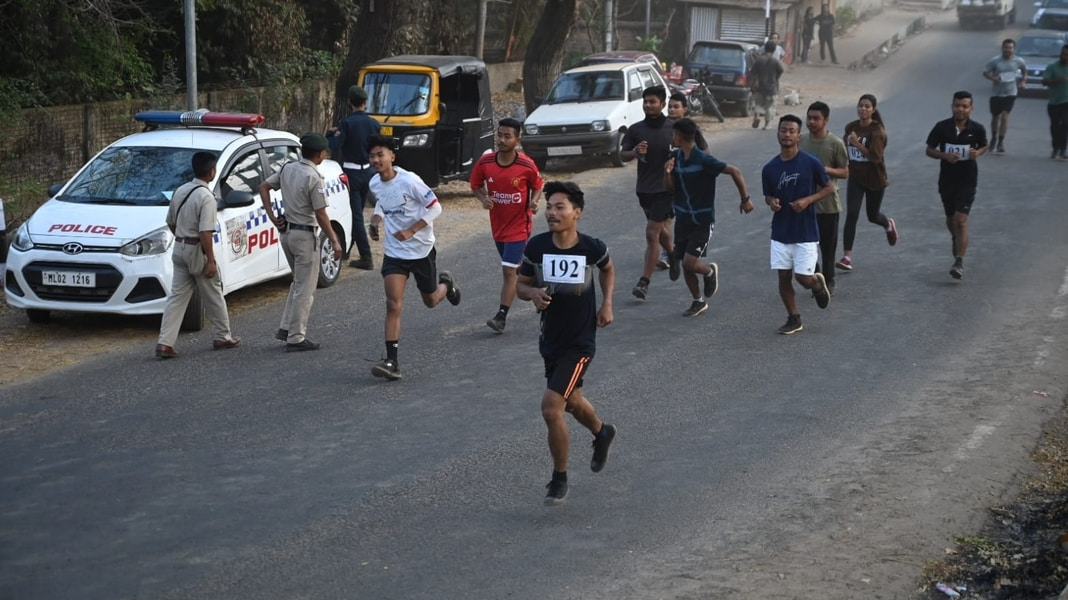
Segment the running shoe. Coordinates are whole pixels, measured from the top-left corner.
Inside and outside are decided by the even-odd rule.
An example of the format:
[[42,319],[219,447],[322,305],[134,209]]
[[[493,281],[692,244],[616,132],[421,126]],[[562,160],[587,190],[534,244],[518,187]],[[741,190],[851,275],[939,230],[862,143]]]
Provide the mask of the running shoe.
[[1056,159],[1058,154],[1058,150],[1054,150],[1051,152],[1050,159]]
[[786,323],[778,329],[778,334],[789,335],[799,332],[803,330],[803,324],[802,326],[800,315],[790,315]]
[[288,330],[280,328],[276,331],[274,336],[276,340],[284,342],[288,340]]
[[655,266],[657,269],[664,270],[669,268],[669,256],[666,251],[662,251],[658,260]]
[[504,314],[499,312],[492,318],[485,323],[496,333],[503,333],[506,326],[506,318]]
[[648,291],[648,285],[640,282],[632,289],[632,294],[636,297],[643,300],[647,299]]
[[699,315],[708,310],[708,302],[694,300],[691,305],[682,315],[686,317],[694,317]]
[[669,277],[670,281],[675,281],[679,278],[681,271],[681,260],[677,258],[672,254],[669,258]]
[[890,246],[896,245],[898,238],[898,234],[895,223],[893,219],[888,219],[888,227],[886,228],[886,232],[887,240]]
[[852,265],[852,261],[850,256],[843,256],[835,265],[838,269],[846,271],[851,271],[853,267]]
[[1061,150],[1059,153],[1058,158],[1062,160],[1068,160],[1068,154],[1065,150]]
[[813,295],[819,308],[822,309],[826,309],[829,304],[831,296],[825,277],[822,273],[815,273],[815,276],[821,285],[819,289],[813,291]]
[[375,364],[371,370],[372,375],[376,377],[382,377],[391,380],[398,380],[403,377],[395,360],[387,358]]
[[612,425],[603,422],[601,434],[595,436],[592,443],[593,451],[593,455],[591,459],[590,467],[593,472],[600,472],[604,467],[608,459],[609,453],[609,449],[616,435],[616,428]]
[[544,503],[548,506],[554,506],[563,504],[568,493],[568,483],[564,481],[551,480],[546,486],[548,491],[545,497]]
[[711,298],[718,290],[718,265],[714,262],[709,263],[710,271],[708,275],[703,276],[704,294],[706,298]]
[[951,276],[955,279],[959,280],[963,278],[963,260],[958,258],[954,263],[949,272]]
[[760,120],[759,116],[754,116],[754,120],[752,122],[752,128],[757,129],[760,125]]
[[461,293],[455,282],[455,281],[450,272],[446,271],[442,271],[439,275],[439,283],[444,283],[447,289],[446,298],[451,304],[455,306],[459,304],[461,299]]
[[999,141],[996,148],[996,152],[1000,154],[1005,153],[1005,149],[1002,141]]

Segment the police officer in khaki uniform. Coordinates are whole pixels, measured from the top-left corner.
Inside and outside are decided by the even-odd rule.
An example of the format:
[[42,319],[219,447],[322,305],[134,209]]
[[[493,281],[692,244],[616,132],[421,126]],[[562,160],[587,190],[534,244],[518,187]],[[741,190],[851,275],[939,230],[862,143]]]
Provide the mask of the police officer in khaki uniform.
[[[341,260],[342,248],[327,214],[327,199],[324,180],[316,167],[327,157],[328,142],[322,134],[308,133],[300,138],[302,159],[296,163],[289,163],[259,186],[261,201],[269,217],[281,233],[281,245],[294,276],[275,338],[286,342],[286,352],[295,352],[317,350],[320,346],[306,338],[306,328],[316,289],[319,251],[319,240],[316,229],[320,226],[331,241],[336,259]],[[275,214],[270,199],[270,191],[281,189],[285,209],[284,218]]]
[[213,327],[213,349],[234,348],[241,340],[231,335],[227,309],[214,255],[213,236],[216,224],[216,198],[208,184],[215,178],[217,157],[209,152],[196,152],[191,159],[195,180],[179,187],[172,196],[166,222],[175,237],[175,244],[172,252],[173,272],[171,291],[165,306],[155,355],[162,360],[179,356],[173,347],[186,309],[196,285],[208,318]]

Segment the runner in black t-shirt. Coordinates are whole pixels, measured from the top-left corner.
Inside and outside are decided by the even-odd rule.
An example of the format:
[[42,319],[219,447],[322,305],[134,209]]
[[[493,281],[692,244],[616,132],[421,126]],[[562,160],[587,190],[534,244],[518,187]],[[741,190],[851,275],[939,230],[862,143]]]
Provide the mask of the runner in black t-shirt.
[[985,130],[982,125],[970,119],[973,106],[972,93],[958,90],[953,96],[952,109],[953,117],[936,123],[927,139],[926,156],[940,160],[940,170],[938,184],[946,218],[946,225],[952,236],[955,261],[949,273],[954,279],[963,279],[963,261],[969,243],[968,219],[977,188],[978,170],[976,160],[988,151],[988,142]]
[[[603,469],[616,431],[612,425],[603,423],[581,391],[583,375],[595,353],[596,328],[606,326],[613,321],[612,296],[614,288],[614,271],[607,247],[601,240],[577,232],[577,224],[584,206],[584,195],[576,184],[569,182],[550,182],[542,189],[546,200],[545,214],[549,232],[534,236],[527,244],[518,274],[517,295],[524,300],[531,300],[541,313],[541,330],[539,349],[544,360],[547,386],[542,399],[542,414],[548,429],[549,446],[555,467],[545,500],[548,505],[562,504],[568,492],[567,473],[569,434],[563,413],[568,412],[594,434],[591,470],[597,473]],[[594,266],[599,270],[599,282],[603,296],[601,307],[597,309],[593,276]]]

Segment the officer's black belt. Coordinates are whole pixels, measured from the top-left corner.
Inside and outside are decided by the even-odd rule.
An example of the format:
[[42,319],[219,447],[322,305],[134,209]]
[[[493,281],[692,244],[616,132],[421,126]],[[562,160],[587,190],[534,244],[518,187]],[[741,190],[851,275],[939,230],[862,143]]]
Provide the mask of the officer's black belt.
[[315,228],[314,226],[303,225],[290,222],[288,224],[289,229],[314,232]]

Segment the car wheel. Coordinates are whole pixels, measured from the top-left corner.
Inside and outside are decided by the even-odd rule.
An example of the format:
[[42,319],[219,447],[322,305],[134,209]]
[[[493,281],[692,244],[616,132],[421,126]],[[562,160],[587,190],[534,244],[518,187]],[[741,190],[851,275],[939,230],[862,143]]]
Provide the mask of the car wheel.
[[180,326],[181,331],[199,331],[203,328],[204,316],[204,311],[202,299],[199,289],[194,288],[192,295],[188,304]]
[[51,312],[47,310],[37,309],[27,309],[26,312],[30,323],[41,324],[49,323],[51,320]]
[[611,162],[613,167],[624,167],[624,162],[622,156],[622,144],[624,136],[624,132],[617,132],[614,143],[615,148],[610,155]]
[[323,288],[330,287],[339,279],[341,270],[341,260],[336,258],[335,259],[334,248],[329,238],[324,232],[320,232],[320,249],[319,264],[318,287]]

